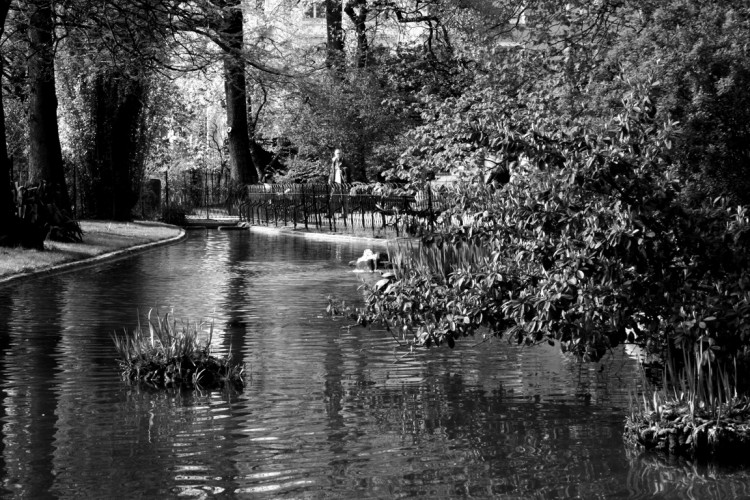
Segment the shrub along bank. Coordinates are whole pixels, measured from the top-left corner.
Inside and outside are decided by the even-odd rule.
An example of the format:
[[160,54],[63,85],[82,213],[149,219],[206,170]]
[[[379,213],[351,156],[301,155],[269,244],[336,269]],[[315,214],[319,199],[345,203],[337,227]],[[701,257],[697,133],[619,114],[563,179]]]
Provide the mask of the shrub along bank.
[[[521,128],[518,116],[497,119],[495,144],[511,173],[506,184],[493,186],[467,182],[452,187],[456,203],[441,215],[438,226],[413,249],[394,248],[390,260],[396,264],[396,272],[365,288],[366,304],[357,314],[361,324],[377,322],[417,346],[452,345],[462,338],[482,332],[526,345],[548,342],[587,361],[597,361],[611,348],[627,341],[676,360],[669,383],[674,385],[689,362],[703,370],[728,373],[728,383],[742,395],[750,334],[749,218],[745,207],[731,204],[721,197],[694,203],[676,170],[671,153],[676,124],[658,116],[651,103],[649,87],[634,88],[623,101],[624,111],[599,128],[565,127],[545,119]],[[693,401],[713,418],[727,408],[700,398]]]

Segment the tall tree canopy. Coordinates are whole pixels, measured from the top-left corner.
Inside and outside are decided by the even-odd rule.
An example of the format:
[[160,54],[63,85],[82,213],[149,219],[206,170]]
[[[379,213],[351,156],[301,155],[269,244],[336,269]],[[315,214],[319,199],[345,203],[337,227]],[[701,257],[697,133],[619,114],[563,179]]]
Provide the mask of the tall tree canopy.
[[[12,214],[14,206],[10,188],[11,181],[10,174],[10,160],[8,157],[8,152],[6,139],[5,112],[3,93],[0,91],[0,244],[3,244],[8,238],[13,222]],[[0,40],[2,40],[5,29],[5,24],[9,11],[11,0],[0,0]],[[0,89],[2,88],[2,76],[4,73],[4,50],[0,50]]]
[[[476,0],[326,0],[315,4],[314,18],[305,18],[306,6],[289,1],[259,3],[236,0],[160,0],[149,2],[35,0],[3,3],[11,29],[3,32],[5,110],[12,114],[8,122],[9,146],[15,151],[17,171],[63,187],[75,176],[92,214],[104,217],[128,218],[149,160],[158,156],[166,166],[189,156],[189,147],[172,159],[154,154],[166,137],[191,136],[208,143],[206,124],[219,108],[226,111],[224,133],[231,174],[238,183],[257,182],[273,157],[287,165],[283,179],[325,179],[332,149],[343,148],[357,180],[391,179],[418,183],[448,172],[479,176],[487,158],[509,169],[528,153],[531,136],[605,129],[612,118],[629,109],[624,103],[634,91],[642,92],[657,123],[677,123],[670,144],[670,168],[689,181],[684,188],[694,201],[723,194],[743,204],[747,198],[748,120],[748,8],[740,1],[671,0],[667,3],[642,0],[487,2]],[[213,86],[164,83],[208,78],[220,73],[224,94],[185,122],[186,101],[195,99],[196,88]],[[171,85],[173,110],[152,97]],[[60,151],[57,126],[62,127],[64,157]],[[545,165],[557,163],[550,145]],[[222,143],[213,148],[224,156]]]

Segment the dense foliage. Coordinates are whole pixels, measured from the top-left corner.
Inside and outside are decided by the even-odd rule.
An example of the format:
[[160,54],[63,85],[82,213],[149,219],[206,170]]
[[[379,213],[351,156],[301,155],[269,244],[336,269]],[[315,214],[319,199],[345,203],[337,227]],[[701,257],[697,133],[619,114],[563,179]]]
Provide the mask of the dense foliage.
[[[452,173],[460,181],[447,188],[453,201],[435,226],[425,223],[426,236],[416,256],[404,252],[399,272],[370,288],[362,322],[382,321],[423,345],[449,343],[480,330],[524,343],[555,342],[587,359],[598,360],[608,348],[628,339],[654,348],[710,345],[704,356],[742,353],[748,343],[747,216],[750,127],[750,6],[740,1],[671,0],[486,2],[475,0],[328,1],[322,26],[294,16],[296,6],[282,1],[276,10],[257,2],[198,0],[191,2],[160,1],[123,10],[118,2],[35,0],[29,3],[0,1],[3,24],[3,102],[9,115],[5,136],[9,152],[0,151],[0,182],[36,171],[42,138],[61,140],[68,164],[63,177],[75,196],[93,215],[129,218],[145,177],[186,171],[216,172],[220,181],[320,180],[327,177],[332,149],[342,148],[355,181],[393,180],[407,189],[422,190],[436,177]],[[22,126],[34,89],[50,90],[52,56],[61,106],[61,129]],[[326,49],[298,42],[313,25],[324,30]],[[31,34],[47,59],[24,58]],[[4,225],[14,200],[0,198],[0,220]],[[168,205],[165,215],[180,220],[184,206]],[[53,162],[49,170],[57,176],[63,166]],[[28,156],[10,163],[8,153]]]
[[586,359],[598,361],[608,348],[626,340],[660,350],[666,346],[699,351],[705,362],[727,355],[744,355],[750,329],[747,288],[747,211],[740,202],[747,192],[742,187],[748,149],[745,93],[740,91],[748,62],[747,46],[734,43],[747,37],[748,8],[739,4],[675,1],[640,11],[608,4],[609,25],[575,10],[566,26],[599,26],[594,39],[585,30],[565,32],[567,39],[547,37],[548,51],[505,46],[484,53],[487,57],[466,90],[454,96],[427,95],[420,103],[422,125],[405,133],[406,149],[392,175],[420,188],[438,172],[451,171],[463,180],[452,189],[456,201],[442,216],[443,225],[422,241],[418,254],[397,257],[406,263],[401,271],[367,288],[367,302],[359,317],[362,322],[380,321],[420,345],[449,343],[478,331],[508,337],[521,343],[554,342]]
[[444,228],[423,240],[423,254],[435,249],[468,248],[468,257],[440,259],[453,267],[405,265],[401,273],[370,288],[363,321],[379,321],[414,335],[414,341],[423,345],[450,343],[485,326],[492,335],[506,334],[519,342],[561,341],[563,348],[597,361],[608,348],[628,339],[655,346],[666,341],[665,333],[684,346],[710,337],[715,347],[736,352],[747,342],[747,296],[745,292],[748,219],[744,208],[727,205],[721,197],[698,206],[687,205],[673,167],[669,162],[675,124],[654,122],[648,98],[633,94],[625,105],[628,111],[615,117],[598,134],[535,128],[521,134],[500,123],[501,136],[522,160],[512,162],[510,181],[501,188],[464,184],[456,186],[453,195],[458,202],[443,214]]

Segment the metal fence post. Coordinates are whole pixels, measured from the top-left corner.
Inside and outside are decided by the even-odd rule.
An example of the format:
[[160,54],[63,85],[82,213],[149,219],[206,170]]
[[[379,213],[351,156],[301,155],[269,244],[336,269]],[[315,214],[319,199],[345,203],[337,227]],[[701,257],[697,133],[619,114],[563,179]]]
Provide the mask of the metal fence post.
[[301,195],[302,201],[301,199],[302,205],[302,214],[304,221],[305,230],[308,230],[308,216],[306,200],[306,190],[304,185],[300,185]]
[[329,230],[333,231],[333,214],[331,202],[331,188],[330,184],[326,184],[326,200],[327,210],[329,225]]
[[316,229],[318,229],[321,227],[320,212],[316,190],[316,186],[314,184],[312,187],[312,192],[313,200],[312,205],[314,214],[314,218]]
[[278,225],[278,215],[276,199],[276,195],[274,187],[272,185],[271,190],[271,196],[270,200],[274,216],[274,224],[276,228]]
[[265,218],[264,217],[265,225],[268,226],[269,224],[268,207],[266,191],[266,187],[264,183],[263,188],[263,202]]
[[433,208],[432,193],[431,182],[428,182],[427,185],[428,205],[427,212],[430,230],[432,231],[435,217],[434,218]]

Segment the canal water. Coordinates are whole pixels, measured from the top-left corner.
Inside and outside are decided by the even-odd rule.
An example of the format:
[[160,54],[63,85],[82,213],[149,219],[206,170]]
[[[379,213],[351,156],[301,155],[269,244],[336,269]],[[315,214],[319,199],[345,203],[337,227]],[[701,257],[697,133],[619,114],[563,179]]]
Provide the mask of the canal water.
[[[362,243],[314,242],[292,237],[209,231],[191,233],[186,241],[103,265],[0,287],[0,497],[7,498],[597,498],[741,498],[750,496],[750,476],[744,469],[697,464],[634,452],[624,447],[621,434],[631,391],[637,387],[638,366],[620,351],[596,365],[579,365],[551,347],[520,348],[501,341],[463,340],[452,350],[445,348],[408,352],[381,329],[348,328],[348,321],[324,316],[329,294],[354,304],[361,303],[360,280],[375,277],[353,273],[347,264],[367,248]],[[243,393],[153,391],[128,385],[119,379],[111,333],[134,327],[152,308],[182,319],[214,321],[214,351],[246,364],[248,383]]]

